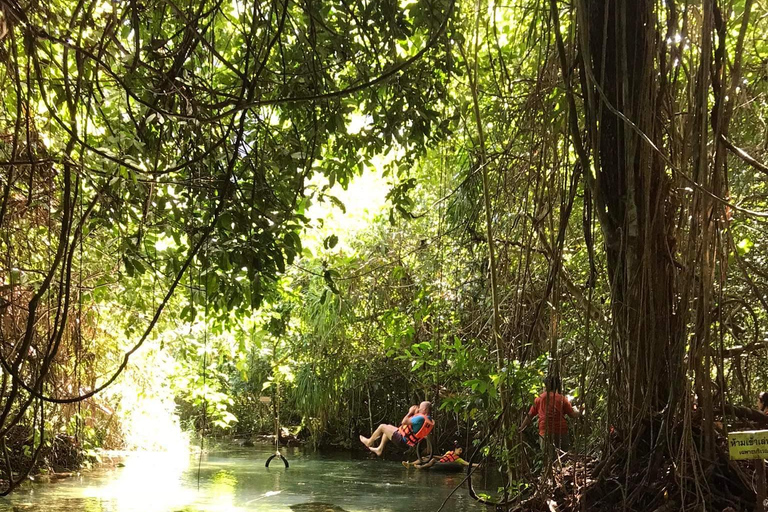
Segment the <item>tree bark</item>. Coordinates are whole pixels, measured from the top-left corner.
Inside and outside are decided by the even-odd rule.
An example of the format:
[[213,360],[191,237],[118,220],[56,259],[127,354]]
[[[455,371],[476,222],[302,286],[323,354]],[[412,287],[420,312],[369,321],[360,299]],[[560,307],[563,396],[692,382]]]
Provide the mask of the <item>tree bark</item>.
[[[602,211],[598,215],[606,246],[614,330],[612,345],[614,373],[611,377],[617,407],[614,411],[616,424],[633,427],[638,419],[647,419],[663,410],[670,400],[673,382],[681,376],[682,358],[674,312],[675,291],[674,239],[671,234],[674,223],[668,214],[671,202],[670,181],[661,160],[650,145],[636,133],[642,130],[659,148],[663,121],[656,115],[659,98],[657,71],[654,64],[657,39],[654,2],[650,0],[581,0],[580,5],[581,52],[587,77],[587,116],[595,166],[594,179],[588,181]],[[621,112],[626,120],[613,112]]]

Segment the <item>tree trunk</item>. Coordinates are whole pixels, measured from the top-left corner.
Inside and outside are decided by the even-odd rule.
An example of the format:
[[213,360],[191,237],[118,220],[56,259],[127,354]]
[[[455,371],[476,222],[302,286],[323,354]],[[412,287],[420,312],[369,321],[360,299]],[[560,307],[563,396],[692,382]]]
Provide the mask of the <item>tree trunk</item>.
[[668,213],[671,202],[670,183],[662,161],[651,145],[637,133],[642,130],[659,148],[663,121],[656,113],[659,99],[658,80],[654,63],[657,38],[654,2],[650,0],[584,0],[581,4],[582,53],[588,89],[586,109],[596,170],[593,178],[587,180],[597,200],[598,215],[605,240],[610,283],[614,331],[612,343],[614,408],[614,424],[631,430],[639,420],[648,419],[663,410],[670,400],[670,394],[682,368],[682,351],[677,349],[678,331],[674,312],[675,289],[674,240],[671,235],[673,222]]

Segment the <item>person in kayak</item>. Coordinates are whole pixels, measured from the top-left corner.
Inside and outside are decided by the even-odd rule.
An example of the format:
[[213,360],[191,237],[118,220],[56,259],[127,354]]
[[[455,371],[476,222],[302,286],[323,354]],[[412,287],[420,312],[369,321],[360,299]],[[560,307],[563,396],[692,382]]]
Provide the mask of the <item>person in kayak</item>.
[[413,467],[417,469],[427,469],[434,466],[442,464],[458,464],[464,466],[469,466],[468,462],[461,458],[463,451],[462,447],[458,447],[453,450],[447,452],[441,456],[434,456],[428,461],[424,463],[417,461],[412,462],[404,461],[401,463],[407,468]]
[[[369,439],[360,434],[360,441],[374,454],[381,456],[386,445],[389,441],[393,441],[398,446],[405,449],[415,446],[431,432],[434,427],[434,422],[431,417],[432,403],[424,400],[419,406],[412,406],[402,421],[400,427],[388,424],[380,424]],[[380,438],[382,439],[377,448],[373,448],[373,444]]]

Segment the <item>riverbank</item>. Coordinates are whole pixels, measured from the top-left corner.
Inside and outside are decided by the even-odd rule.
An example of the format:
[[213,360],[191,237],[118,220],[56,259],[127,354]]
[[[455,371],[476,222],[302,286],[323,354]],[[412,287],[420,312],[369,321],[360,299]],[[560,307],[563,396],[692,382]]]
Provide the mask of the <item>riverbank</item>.
[[[56,434],[49,440],[44,441],[42,446],[37,445],[37,440],[33,431],[22,426],[18,426],[9,431],[6,444],[7,450],[7,456],[11,466],[16,470],[13,474],[14,479],[24,475],[32,482],[52,482],[73,476],[83,469],[87,469],[100,462],[98,453],[83,447],[76,437],[60,433]],[[7,486],[7,479],[0,479],[0,486]]]

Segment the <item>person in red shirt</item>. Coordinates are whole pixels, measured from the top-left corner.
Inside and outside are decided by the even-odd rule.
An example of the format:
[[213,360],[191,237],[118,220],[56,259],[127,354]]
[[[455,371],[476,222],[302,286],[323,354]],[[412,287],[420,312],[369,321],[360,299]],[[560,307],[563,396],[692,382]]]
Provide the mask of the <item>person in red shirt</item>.
[[577,418],[580,414],[578,410],[572,406],[568,399],[560,393],[561,389],[561,382],[559,377],[551,376],[545,379],[546,391],[536,398],[519,430],[522,433],[532,422],[534,417],[538,415],[538,424],[540,440],[542,451],[546,451],[549,447],[554,446],[563,451],[568,451],[570,444],[566,416]]

